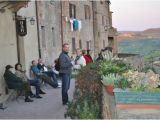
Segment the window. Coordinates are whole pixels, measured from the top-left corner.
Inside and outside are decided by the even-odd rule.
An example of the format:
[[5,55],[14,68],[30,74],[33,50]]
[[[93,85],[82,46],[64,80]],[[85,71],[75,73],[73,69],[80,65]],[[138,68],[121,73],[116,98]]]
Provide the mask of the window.
[[88,51],[89,50],[91,49],[91,41],[87,41],[86,43],[87,47],[86,45]]
[[55,47],[56,46],[55,35],[55,30],[53,26],[52,28],[52,38],[53,46]]
[[90,19],[90,7],[88,5],[84,5],[85,15],[85,19]]
[[45,35],[45,27],[43,26],[41,26],[41,32],[42,44],[42,48],[46,48],[46,44]]
[[72,4],[69,4],[69,14],[70,18],[76,18],[76,5]]
[[113,46],[114,38],[112,37],[108,37],[108,46],[111,47]]
[[74,53],[76,49],[76,47],[75,38],[72,38],[72,53]]
[[106,25],[106,21],[105,16],[102,16],[102,25]]
[[82,49],[82,42],[83,41],[79,40],[79,48]]

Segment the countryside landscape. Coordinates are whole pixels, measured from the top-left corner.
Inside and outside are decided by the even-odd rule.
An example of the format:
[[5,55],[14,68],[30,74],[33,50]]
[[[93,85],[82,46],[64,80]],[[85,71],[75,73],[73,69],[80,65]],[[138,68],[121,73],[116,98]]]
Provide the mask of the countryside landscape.
[[145,64],[152,63],[157,60],[159,60],[160,56],[160,28],[152,28],[154,29],[149,29],[142,31],[125,31],[119,32],[118,41],[118,49],[119,53],[124,53],[139,54],[144,57]]

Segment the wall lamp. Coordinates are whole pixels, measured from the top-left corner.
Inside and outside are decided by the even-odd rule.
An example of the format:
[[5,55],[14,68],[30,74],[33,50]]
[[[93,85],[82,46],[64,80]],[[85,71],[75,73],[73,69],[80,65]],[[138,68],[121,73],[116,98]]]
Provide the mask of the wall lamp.
[[30,20],[30,24],[33,25],[35,24],[35,19],[32,17]]

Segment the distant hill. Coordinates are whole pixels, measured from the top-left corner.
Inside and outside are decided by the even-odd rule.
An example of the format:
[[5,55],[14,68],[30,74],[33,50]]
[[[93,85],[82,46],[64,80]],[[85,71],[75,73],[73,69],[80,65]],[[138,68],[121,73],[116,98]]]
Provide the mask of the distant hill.
[[119,31],[118,40],[118,41],[125,40],[133,40],[144,39],[148,38],[146,39],[159,38],[160,38],[160,28],[150,28],[152,29],[147,29],[143,31]]

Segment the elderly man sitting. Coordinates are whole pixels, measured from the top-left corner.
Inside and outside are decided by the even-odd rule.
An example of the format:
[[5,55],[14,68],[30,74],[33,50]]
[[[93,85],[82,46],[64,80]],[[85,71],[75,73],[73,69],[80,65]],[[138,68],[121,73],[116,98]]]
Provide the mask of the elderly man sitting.
[[53,88],[57,88],[58,87],[58,83],[53,82],[50,78],[49,76],[48,76],[44,73],[39,70],[37,66],[37,61],[33,60],[32,63],[31,70],[35,76],[39,79],[41,79],[46,83],[53,87]]
[[15,75],[15,74],[12,73],[10,69],[13,68],[11,65],[8,65],[5,67],[6,69],[4,74],[4,78],[6,82],[9,89],[19,90],[21,90],[19,91],[24,90],[25,94],[25,102],[31,102],[34,101],[30,99],[29,96],[31,92],[30,85],[29,86],[28,82],[23,82],[23,80]]
[[51,77],[54,83],[58,85],[58,80],[57,82],[56,74],[51,70],[53,69],[49,70],[48,68],[44,63],[42,59],[40,59],[42,58],[38,59],[38,63],[37,66],[40,71],[45,74],[49,77]]

